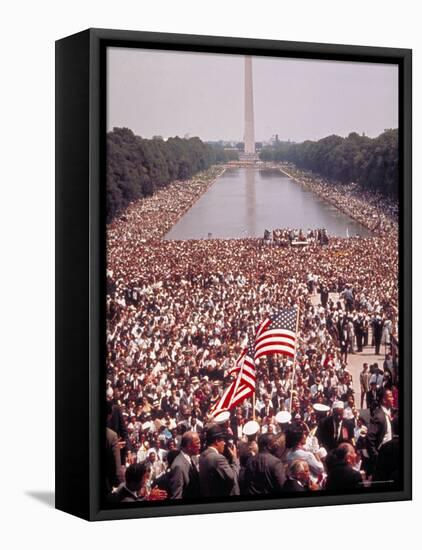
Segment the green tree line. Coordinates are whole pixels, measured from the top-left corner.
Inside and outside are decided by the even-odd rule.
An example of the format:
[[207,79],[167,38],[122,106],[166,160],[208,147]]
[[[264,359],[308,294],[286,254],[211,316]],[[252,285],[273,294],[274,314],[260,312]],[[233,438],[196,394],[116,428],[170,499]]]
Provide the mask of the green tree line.
[[388,196],[397,197],[398,193],[398,129],[387,129],[376,138],[372,138],[352,132],[345,138],[335,135],[328,136],[318,141],[306,141],[302,143],[280,142],[272,147],[263,148],[260,155],[261,160],[270,161],[286,161],[294,163],[297,167],[310,170],[330,179],[343,183],[358,182],[364,189],[376,191]]
[[173,137],[165,141],[158,136],[151,139],[145,139],[135,135],[129,128],[114,128],[107,136],[107,185],[106,189],[107,197],[107,222],[109,223],[127,207],[129,203],[137,199],[151,195],[158,189],[164,187],[174,180],[187,180],[200,171],[205,170],[214,164],[226,162],[232,158],[231,152],[225,151],[223,147],[217,144],[210,145],[202,142],[198,137],[186,138]]

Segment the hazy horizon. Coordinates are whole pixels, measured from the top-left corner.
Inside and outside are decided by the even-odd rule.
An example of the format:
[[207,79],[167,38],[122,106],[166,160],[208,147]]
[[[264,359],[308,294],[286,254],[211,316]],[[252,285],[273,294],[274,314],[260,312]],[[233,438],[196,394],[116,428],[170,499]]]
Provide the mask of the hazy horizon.
[[[115,126],[112,128],[107,129],[107,132],[111,132],[114,128],[119,129],[127,128],[132,131],[136,136],[147,139],[162,139],[165,141],[172,138],[179,138],[183,139],[198,138],[205,143],[215,143],[222,142],[239,143],[243,142],[243,138],[238,140],[234,139],[221,138],[213,139],[205,139],[200,136],[187,134],[183,135],[176,134],[167,136],[163,136],[159,134],[155,134],[150,136],[141,135],[128,126]],[[304,140],[300,141],[290,140],[283,140],[279,138],[279,143],[285,143],[289,142],[293,144],[300,144],[306,141],[317,141],[326,137],[329,137],[333,135],[336,135],[343,138],[347,138],[349,134],[354,133],[359,133],[352,130],[348,134],[343,136],[339,136],[339,134],[328,134],[319,138],[313,140],[309,139]],[[365,135],[371,139],[379,137],[384,131],[379,134],[372,136]],[[396,128],[386,128],[385,130],[396,130],[399,128],[395,127]],[[256,143],[268,141],[268,140],[255,140]]]
[[[244,123],[244,55],[194,53],[124,48],[107,48],[107,132],[114,127],[128,127],[136,134],[146,138],[161,135],[164,139],[175,136],[197,136],[204,141],[243,141]],[[352,132],[363,133],[370,137],[376,137],[386,129],[398,127],[398,65],[328,61],[253,56],[253,78],[255,129],[255,141],[266,141],[277,133],[280,141],[295,141],[316,140],[334,134],[345,137]]]

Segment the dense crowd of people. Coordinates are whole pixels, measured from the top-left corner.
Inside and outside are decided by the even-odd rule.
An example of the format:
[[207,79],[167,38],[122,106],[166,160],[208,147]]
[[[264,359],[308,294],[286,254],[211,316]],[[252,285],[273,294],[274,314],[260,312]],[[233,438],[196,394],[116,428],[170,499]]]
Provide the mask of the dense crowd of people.
[[[251,239],[167,241],[161,238],[212,179],[208,177],[200,184],[197,179],[174,185],[129,207],[123,216],[109,225],[107,236],[107,490],[110,499],[119,502],[257,494],[269,494],[313,490],[366,490],[374,483],[398,481],[398,284],[398,262],[397,229],[392,217],[369,238],[330,239],[324,247],[313,241],[304,249],[262,246],[262,239]],[[246,342],[248,333],[275,311],[296,305],[300,308],[296,362],[278,354],[259,358],[256,365],[256,392],[220,422],[210,415],[210,410],[231,380],[230,371]],[[360,354],[365,346],[372,346],[375,354],[385,353],[384,364],[363,364],[359,382],[362,395],[355,395],[348,359],[351,353]],[[360,212],[369,228],[379,208],[363,197]]]
[[165,187],[158,190],[152,195],[129,204],[124,214],[114,220],[108,227],[114,238],[118,238],[123,243],[141,239],[155,239],[163,237],[170,229],[183,215],[207,190],[217,178],[222,175],[225,169],[223,165],[213,166],[206,171],[198,174],[190,180],[186,181],[175,180]]
[[301,228],[297,229],[291,228],[278,228],[271,231],[265,229],[263,239],[265,244],[280,246],[287,246],[308,244],[315,243],[322,245],[328,244],[328,235],[326,229],[324,228],[311,229],[305,230]]
[[318,195],[355,220],[376,234],[382,235],[391,234],[397,235],[398,221],[398,203],[393,199],[379,193],[365,191],[358,183],[342,184],[328,181],[308,171],[301,170],[288,163],[281,163],[282,171],[309,190]]

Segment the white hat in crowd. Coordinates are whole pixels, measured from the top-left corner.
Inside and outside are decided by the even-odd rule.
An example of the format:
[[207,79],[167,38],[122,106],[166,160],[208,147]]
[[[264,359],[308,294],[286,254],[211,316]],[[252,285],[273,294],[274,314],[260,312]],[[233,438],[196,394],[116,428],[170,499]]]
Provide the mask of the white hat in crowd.
[[331,408],[327,405],[319,403],[315,403],[313,406],[313,409],[317,412],[328,412],[330,409]]
[[230,417],[230,412],[228,411],[224,411],[219,413],[214,417],[213,421],[217,424],[222,424],[228,421]]
[[290,422],[292,417],[291,418],[291,414],[287,411],[279,411],[276,416],[275,418],[278,423],[281,424],[286,424]]
[[243,430],[243,434],[249,436],[254,435],[258,432],[260,427],[257,421],[251,420],[253,421],[249,421],[244,425]]

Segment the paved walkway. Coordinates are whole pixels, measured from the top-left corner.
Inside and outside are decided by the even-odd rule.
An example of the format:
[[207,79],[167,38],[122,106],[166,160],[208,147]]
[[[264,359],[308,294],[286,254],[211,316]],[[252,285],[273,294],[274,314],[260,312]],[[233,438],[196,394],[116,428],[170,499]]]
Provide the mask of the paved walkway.
[[[357,408],[360,408],[360,390],[359,375],[362,369],[363,363],[372,364],[376,362],[382,368],[384,360],[384,355],[374,355],[375,347],[367,347],[363,348],[363,352],[348,355],[348,363],[347,367],[352,376],[353,382],[353,387],[355,394],[355,401]],[[364,409],[366,406],[366,400],[364,403]]]
[[[375,355],[375,347],[368,346],[363,348],[363,352],[351,354],[348,354],[347,363],[348,363],[347,367],[352,376],[353,384],[353,389],[355,393],[355,401],[357,408],[360,408],[360,387],[359,376],[364,363],[372,364],[377,362],[382,369],[385,355]],[[316,294],[310,298],[314,306],[320,304],[320,294]],[[339,298],[338,293],[330,293],[329,298],[336,302]],[[369,334],[369,341],[371,341],[371,331]],[[383,346],[381,346],[381,352],[383,352]],[[364,408],[366,407],[366,403],[364,401]]]

